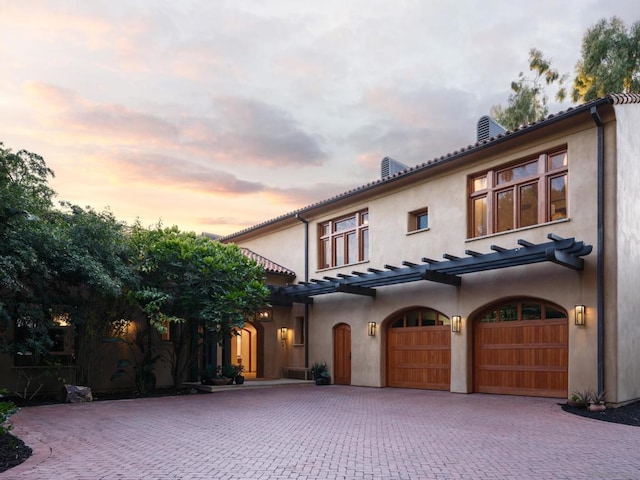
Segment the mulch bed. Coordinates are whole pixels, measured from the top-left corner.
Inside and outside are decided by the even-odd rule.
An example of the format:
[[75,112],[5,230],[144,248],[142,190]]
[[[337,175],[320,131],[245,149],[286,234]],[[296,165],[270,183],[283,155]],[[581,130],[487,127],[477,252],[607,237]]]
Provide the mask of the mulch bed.
[[22,463],[32,455],[32,449],[24,444],[22,440],[8,433],[0,434],[0,473],[5,471]]
[[633,426],[640,426],[640,401],[638,401],[627,405],[615,408],[608,408],[604,411],[600,412],[592,412],[585,408],[570,406],[567,404],[561,404],[562,409],[566,412],[577,415],[603,421],[628,425]]

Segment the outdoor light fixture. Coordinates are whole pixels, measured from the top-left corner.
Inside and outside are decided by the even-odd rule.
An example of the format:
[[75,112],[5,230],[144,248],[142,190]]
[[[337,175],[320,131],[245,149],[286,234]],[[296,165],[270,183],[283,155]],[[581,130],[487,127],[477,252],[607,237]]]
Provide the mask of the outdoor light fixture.
[[461,332],[461,316],[457,315],[453,315],[451,319],[451,331],[457,333]]
[[280,332],[281,339],[281,343],[282,347],[286,346],[288,331],[287,327],[281,327]]
[[575,319],[575,325],[584,326],[586,323],[586,309],[584,305],[577,305],[574,307]]
[[376,334],[376,323],[374,322],[368,322],[368,336],[375,336]]
[[266,322],[273,320],[272,309],[263,309],[265,310],[261,310],[256,313],[256,319],[257,321]]

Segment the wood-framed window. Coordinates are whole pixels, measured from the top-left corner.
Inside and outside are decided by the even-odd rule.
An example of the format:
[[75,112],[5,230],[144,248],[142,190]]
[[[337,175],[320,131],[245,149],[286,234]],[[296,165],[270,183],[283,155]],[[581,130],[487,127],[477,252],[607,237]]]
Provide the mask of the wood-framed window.
[[423,230],[427,230],[429,227],[429,219],[428,210],[426,207],[415,211],[409,212],[408,219],[408,231],[409,233]]
[[469,237],[473,238],[558,220],[568,218],[567,200],[568,194],[568,155],[566,147],[547,152],[518,163],[490,170],[470,177],[469,184]]
[[364,210],[319,224],[319,269],[335,267],[356,263],[368,260],[369,240],[368,224],[369,220],[368,210]]

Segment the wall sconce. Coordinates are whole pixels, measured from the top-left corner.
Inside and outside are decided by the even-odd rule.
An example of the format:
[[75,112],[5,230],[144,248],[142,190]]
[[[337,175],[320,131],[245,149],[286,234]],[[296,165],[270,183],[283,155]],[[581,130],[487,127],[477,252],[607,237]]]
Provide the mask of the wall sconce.
[[256,311],[255,317],[257,321],[265,322],[272,321],[273,317],[273,313],[272,309],[265,309],[257,312]]
[[457,315],[455,315],[451,317],[451,331],[457,333],[461,332],[461,316]]
[[574,307],[575,321],[575,325],[584,326],[586,323],[586,309],[584,305],[577,305]]
[[368,322],[368,336],[375,336],[376,334],[376,323],[374,322]]
[[285,347],[286,346],[288,331],[287,327],[281,327],[280,332],[281,339],[281,343],[282,347]]

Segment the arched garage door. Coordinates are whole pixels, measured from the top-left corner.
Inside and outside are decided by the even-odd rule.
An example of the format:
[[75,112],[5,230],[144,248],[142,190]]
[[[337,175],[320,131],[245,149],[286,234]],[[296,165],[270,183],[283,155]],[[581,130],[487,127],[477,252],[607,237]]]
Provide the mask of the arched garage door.
[[567,315],[564,310],[541,301],[531,300],[517,300],[496,305],[484,311],[474,319],[474,392],[566,398],[568,387],[568,328]]
[[415,308],[401,313],[389,321],[387,332],[387,385],[391,387],[398,387],[441,390],[450,390],[450,349],[451,335],[449,318],[439,312],[425,308]]

